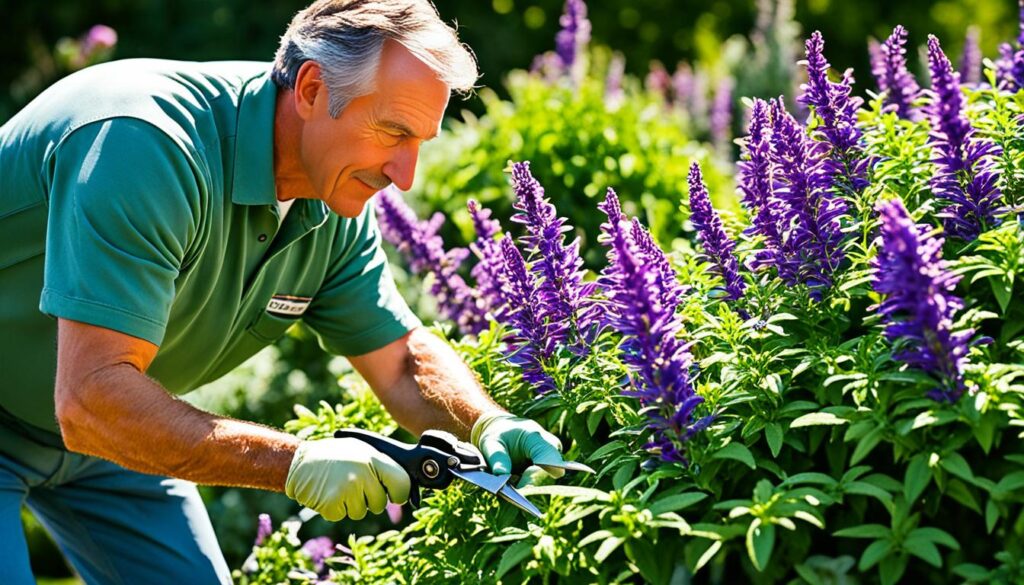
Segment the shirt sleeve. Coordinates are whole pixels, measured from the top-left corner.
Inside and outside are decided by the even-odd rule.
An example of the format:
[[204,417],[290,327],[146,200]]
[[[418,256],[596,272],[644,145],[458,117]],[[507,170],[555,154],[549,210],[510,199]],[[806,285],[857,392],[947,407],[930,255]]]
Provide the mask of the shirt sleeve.
[[318,334],[323,349],[334,354],[346,356],[361,355],[380,348],[398,339],[421,323],[402,297],[396,286],[384,251],[381,247],[381,237],[371,202],[359,217],[340,222],[337,245],[343,248],[330,267],[324,283],[302,319]]
[[43,288],[39,310],[49,315],[111,329],[161,345],[175,292],[175,282],[190,243],[195,239],[199,218],[200,184],[183,148],[156,127],[135,118],[117,118],[87,124],[68,135],[53,154]]

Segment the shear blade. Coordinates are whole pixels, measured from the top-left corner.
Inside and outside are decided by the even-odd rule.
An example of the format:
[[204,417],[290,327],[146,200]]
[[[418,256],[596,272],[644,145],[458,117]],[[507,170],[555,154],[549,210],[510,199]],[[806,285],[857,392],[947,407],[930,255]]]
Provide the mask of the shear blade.
[[502,476],[498,476],[482,471],[464,471],[454,468],[449,468],[452,474],[495,495],[507,484],[511,476],[507,475]]
[[530,514],[539,519],[543,517],[539,509],[537,508],[519,492],[513,486],[506,485],[498,491],[498,496],[510,503],[514,505],[521,510]]
[[496,476],[483,471],[461,471],[454,468],[449,469],[454,475],[495,495],[522,510],[538,518],[542,518],[542,513],[518,491],[508,483],[511,477],[510,475]]

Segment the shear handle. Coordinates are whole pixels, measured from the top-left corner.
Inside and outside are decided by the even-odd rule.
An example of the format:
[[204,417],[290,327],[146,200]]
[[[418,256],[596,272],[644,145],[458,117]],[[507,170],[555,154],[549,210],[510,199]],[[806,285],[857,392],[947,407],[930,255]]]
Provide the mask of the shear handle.
[[418,507],[420,502],[419,488],[442,489],[448,487],[454,477],[449,470],[449,455],[436,448],[419,444],[412,445],[369,431],[358,429],[343,429],[335,431],[334,438],[353,438],[363,441],[389,457],[399,464],[411,478],[410,501],[414,507]]

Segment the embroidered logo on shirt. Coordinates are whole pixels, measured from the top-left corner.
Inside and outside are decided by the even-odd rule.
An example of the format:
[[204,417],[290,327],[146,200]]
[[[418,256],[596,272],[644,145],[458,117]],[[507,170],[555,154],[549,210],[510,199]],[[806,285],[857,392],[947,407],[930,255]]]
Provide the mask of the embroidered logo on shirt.
[[307,309],[313,298],[279,294],[273,296],[267,306],[266,311],[277,315],[293,317],[302,315]]

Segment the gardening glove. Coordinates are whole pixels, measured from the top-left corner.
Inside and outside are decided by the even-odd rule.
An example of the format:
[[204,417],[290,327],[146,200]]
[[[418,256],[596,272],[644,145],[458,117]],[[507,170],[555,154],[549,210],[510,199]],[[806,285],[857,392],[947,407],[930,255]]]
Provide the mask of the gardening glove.
[[355,520],[362,519],[368,510],[375,514],[383,513],[389,500],[397,505],[408,501],[410,490],[410,478],[401,466],[389,457],[362,441],[354,438],[330,438],[318,440],[305,441],[299,445],[291,463],[285,486],[287,496],[319,513],[324,518],[330,521],[339,521],[347,516]]
[[[493,411],[480,416],[474,425],[471,434],[471,441],[483,454],[494,475],[504,475],[525,467],[530,463],[541,468],[547,474],[556,478],[563,476],[566,470],[556,467],[552,467],[544,464],[563,464],[560,441],[534,421],[518,417],[505,412]],[[523,474],[525,478],[539,476],[534,467]]]

